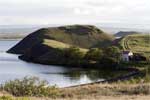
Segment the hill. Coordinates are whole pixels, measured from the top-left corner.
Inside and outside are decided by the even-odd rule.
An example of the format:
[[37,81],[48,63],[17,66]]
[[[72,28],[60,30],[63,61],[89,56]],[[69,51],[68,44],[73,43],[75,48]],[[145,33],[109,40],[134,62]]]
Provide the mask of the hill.
[[137,34],[141,34],[139,32],[131,31],[121,31],[117,33],[116,32],[115,37],[123,37],[128,35]]
[[68,48],[73,46],[78,47],[77,49],[73,49],[73,50],[77,50],[77,53],[75,52],[75,54],[79,54],[78,49],[82,52],[80,56],[81,56],[81,58],[83,53],[84,55],[88,48],[95,47],[104,47],[112,44],[113,37],[112,36],[105,33],[99,29],[94,26],[86,25],[74,25],[70,26],[64,26],[58,27],[44,28],[36,31],[30,34],[22,40],[16,45],[6,52],[10,53],[19,54],[21,54],[22,55],[18,57],[21,59],[29,62],[33,62],[43,64],[63,65],[78,65],[73,63],[76,62],[72,59],[68,60],[68,56],[67,58],[64,54],[64,49]]
[[137,34],[139,35],[135,34],[137,35],[131,35],[123,37],[125,38],[120,39],[120,40],[119,44],[122,49],[125,50],[131,50],[135,53],[141,53],[146,55],[150,55],[150,36],[149,35],[145,35],[141,34],[143,35]]
[[[96,27],[95,26],[87,25],[72,25],[70,26],[63,26],[59,27],[43,28],[38,30],[30,34],[21,41],[16,45],[10,49],[9,48],[8,53],[21,54],[25,54],[25,52],[26,52],[34,46],[40,44],[44,43],[45,38],[46,39],[49,40],[53,40],[64,43],[64,44],[76,46],[83,48],[99,47],[103,46],[103,47],[108,45],[112,43],[113,38],[112,36],[105,33]],[[59,44],[60,47],[63,44]],[[52,44],[51,42],[50,44]]]

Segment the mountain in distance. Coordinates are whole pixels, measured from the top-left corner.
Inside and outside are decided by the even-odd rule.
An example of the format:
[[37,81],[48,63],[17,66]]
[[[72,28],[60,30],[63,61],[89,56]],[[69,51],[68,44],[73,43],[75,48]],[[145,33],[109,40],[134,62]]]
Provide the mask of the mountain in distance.
[[[33,32],[37,30],[38,29],[45,27],[52,27],[56,26],[54,27],[63,26],[65,25],[53,24],[49,24],[47,25],[0,25],[0,34],[12,35],[13,34],[25,34],[25,36],[28,34]],[[114,34],[115,34],[121,31],[134,31],[142,33],[149,33],[150,31],[149,29],[142,28],[140,27],[141,28],[136,27],[138,28],[134,27],[125,27],[129,25],[120,25],[120,24],[118,25],[110,23],[105,24],[101,23],[99,24],[91,24],[97,26],[98,28],[107,33]]]
[[95,25],[99,28],[107,33],[115,34],[121,31],[125,31],[126,32],[127,31],[128,32],[132,31],[146,34],[150,33],[150,30],[148,26],[150,25],[141,24],[137,24],[125,23],[95,23],[97,24],[93,24]]
[[142,34],[140,32],[132,31],[121,31],[117,33],[116,32],[115,37],[123,37],[129,35],[138,34]]

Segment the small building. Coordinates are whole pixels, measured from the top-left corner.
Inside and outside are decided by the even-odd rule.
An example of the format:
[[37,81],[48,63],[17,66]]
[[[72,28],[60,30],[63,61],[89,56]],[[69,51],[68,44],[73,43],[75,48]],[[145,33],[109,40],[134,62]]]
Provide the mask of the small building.
[[123,51],[122,54],[122,60],[128,62],[132,59],[133,55],[133,52],[129,51]]

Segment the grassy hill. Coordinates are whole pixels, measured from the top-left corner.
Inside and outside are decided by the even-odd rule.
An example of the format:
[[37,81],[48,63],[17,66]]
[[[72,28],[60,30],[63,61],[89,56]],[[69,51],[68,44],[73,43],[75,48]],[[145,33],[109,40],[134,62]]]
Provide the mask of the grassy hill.
[[[50,41],[48,40],[53,40],[57,41],[57,46],[61,46],[65,44],[70,45],[77,46],[83,48],[100,47],[102,47],[110,45],[113,39],[114,39],[113,36],[110,35],[105,33],[96,27],[95,26],[85,25],[73,25],[71,26],[64,26],[58,27],[44,28],[36,31],[32,33],[26,37],[16,45],[9,50],[8,51],[9,53],[22,54],[23,54],[30,49],[35,45],[44,43],[44,40],[51,42],[55,42],[54,41]],[[48,43],[52,45],[54,43]],[[60,43],[61,42],[63,43]]]
[[131,50],[135,53],[143,53],[147,55],[150,55],[150,36],[148,35],[143,35],[138,34],[134,35],[130,35],[123,38],[121,40],[119,43],[119,44],[122,48],[124,50]]
[[[55,64],[60,65],[68,63],[68,57],[64,56],[62,52],[63,52],[63,49],[68,48],[74,46],[78,47],[80,52],[81,51],[84,55],[87,50],[88,52],[88,48],[95,47],[103,47],[111,45],[114,38],[110,35],[105,33],[96,27],[95,26],[85,25],[74,25],[70,26],[64,26],[58,27],[44,28],[36,31],[30,34],[22,40],[16,45],[6,52],[11,53],[18,54],[22,54],[19,58],[26,61],[44,64]],[[69,64],[73,62],[71,59]]]

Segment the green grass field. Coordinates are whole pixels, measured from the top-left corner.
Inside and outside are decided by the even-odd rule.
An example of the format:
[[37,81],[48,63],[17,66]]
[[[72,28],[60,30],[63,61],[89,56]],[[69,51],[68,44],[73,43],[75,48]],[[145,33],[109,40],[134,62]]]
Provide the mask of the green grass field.
[[139,35],[130,35],[123,38],[120,42],[120,44],[124,51],[125,50],[130,50],[134,52],[135,53],[142,53],[148,55],[146,54],[150,55],[150,36],[148,35],[141,34]]
[[[44,39],[44,40],[43,44],[47,45],[51,47],[56,48],[63,49],[71,47],[71,45],[61,42],[53,40],[48,39]],[[81,51],[86,52],[88,51],[88,49],[82,48],[80,48]]]

